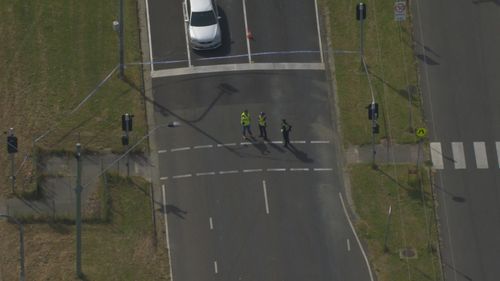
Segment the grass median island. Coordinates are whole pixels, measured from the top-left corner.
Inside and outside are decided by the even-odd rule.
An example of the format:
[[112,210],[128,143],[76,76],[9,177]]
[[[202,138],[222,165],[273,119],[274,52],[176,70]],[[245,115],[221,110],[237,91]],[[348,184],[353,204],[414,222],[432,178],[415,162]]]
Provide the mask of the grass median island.
[[[108,176],[111,207],[109,224],[91,223],[84,223],[82,229],[82,270],[87,280],[169,280],[168,258],[164,238],[159,237],[157,249],[154,247],[152,237],[152,225],[148,183],[139,178],[127,179],[116,176]],[[75,225],[61,224],[25,224],[25,242],[26,270],[27,280],[75,280]],[[3,280],[18,280],[18,247],[19,239],[17,229],[14,224],[8,224],[2,220],[0,224],[0,229],[4,229],[0,243],[0,275]]]
[[[394,20],[393,7],[394,1],[382,1],[369,0],[363,1],[367,7],[367,17],[364,23],[364,54],[370,75],[376,101],[379,105],[379,118],[380,132],[377,136],[377,143],[381,138],[390,139],[397,143],[414,143],[416,139],[410,130],[424,125],[421,109],[420,95],[417,82],[417,74],[416,61],[413,52],[413,44],[410,17],[400,24]],[[368,119],[366,106],[371,103],[371,93],[366,73],[362,71],[360,58],[357,52],[359,48],[360,24],[355,17],[356,2],[345,0],[323,0],[329,11],[331,37],[335,60],[335,75],[337,83],[337,92],[345,146],[352,145],[359,145],[371,143],[371,123]],[[334,51],[354,51],[357,53],[343,53]],[[408,96],[410,92],[410,103]]]
[[[121,138],[121,115],[126,112],[135,114],[131,144],[146,132],[144,108],[144,103],[140,91],[142,87],[141,67],[136,65],[127,67],[126,71],[127,81],[120,81],[116,73],[77,110],[72,112],[118,64],[118,37],[112,26],[112,22],[118,18],[118,1],[102,1],[98,0],[78,1],[57,0],[45,1],[20,1],[9,0],[0,2],[0,32],[2,36],[2,47],[0,51],[0,128],[5,132],[10,126],[14,128],[19,141],[19,152],[16,156],[16,167],[21,169],[18,175],[18,191],[33,183],[27,178],[35,169],[35,161],[22,161],[27,156],[33,156],[33,141],[44,133],[50,132],[35,144],[44,151],[75,151],[75,142],[80,141],[84,149],[95,151],[109,150],[122,151]],[[125,62],[141,62],[136,0],[125,0]],[[7,163],[0,170],[0,195],[11,193],[8,178],[10,171],[10,163],[5,149],[0,149],[0,163]],[[137,149],[144,150],[145,144]]]
[[[441,270],[439,266],[437,232],[429,180],[426,169],[422,168],[417,171],[415,165],[385,165],[373,170],[370,164],[350,166],[351,175],[352,191],[356,211],[360,218],[356,223],[356,227],[360,236],[367,244],[367,249],[373,269],[380,281],[389,280],[441,280]],[[410,248],[416,252],[415,258],[400,258],[400,250]],[[387,225],[389,208],[391,205],[391,216],[387,235],[387,251],[383,251]]]

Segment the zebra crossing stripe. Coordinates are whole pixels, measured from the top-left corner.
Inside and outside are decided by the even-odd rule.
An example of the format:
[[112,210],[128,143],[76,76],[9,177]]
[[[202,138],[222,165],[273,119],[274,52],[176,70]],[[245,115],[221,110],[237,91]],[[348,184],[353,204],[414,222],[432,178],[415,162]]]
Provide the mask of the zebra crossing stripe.
[[477,168],[480,169],[487,169],[488,167],[488,162],[487,158],[485,142],[475,142],[473,143],[475,155]]
[[433,168],[438,169],[444,169],[444,166],[442,152],[441,143],[439,142],[432,142],[430,143],[431,157],[433,165]]
[[455,169],[466,169],[466,164],[464,151],[464,147],[462,142],[453,142],[451,143],[452,147],[452,150],[454,163]]
[[499,165],[499,169],[500,167],[500,142],[496,142],[496,144],[497,158]]

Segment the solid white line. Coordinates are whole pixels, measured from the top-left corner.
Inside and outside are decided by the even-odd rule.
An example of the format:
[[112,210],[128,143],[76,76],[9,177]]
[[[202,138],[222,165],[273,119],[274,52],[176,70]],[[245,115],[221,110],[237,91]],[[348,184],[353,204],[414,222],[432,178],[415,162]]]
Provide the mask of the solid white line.
[[217,275],[218,271],[217,261],[214,261],[214,270]]
[[269,214],[269,207],[267,195],[267,191],[266,184],[265,180],[263,180],[263,186],[264,198],[265,202],[266,214]]
[[350,219],[348,215],[347,210],[345,206],[343,198],[341,193],[339,191],[339,196],[344,212],[349,224],[359,246],[365,261],[370,276],[370,280],[373,281],[374,281],[373,275],[371,270],[369,262],[366,254],[363,248],[358,236]]
[[497,158],[499,165],[499,169],[500,167],[500,142],[496,142],[496,144]]
[[241,142],[240,145],[249,145],[252,143],[250,142]]
[[213,221],[211,216],[209,219],[209,221],[210,229],[213,230]]
[[185,21],[190,19],[189,18],[187,9],[187,5],[186,0],[182,2],[184,19],[182,20],[184,20],[183,24],[185,29],[185,35],[186,45],[188,60],[188,66],[190,67],[192,66],[191,62],[190,49],[188,35],[188,30],[187,25],[189,24]]
[[183,147],[179,148],[171,149],[171,152],[173,152],[187,150],[192,149],[189,147]]
[[201,173],[196,173],[196,176],[202,176],[211,175],[215,175],[215,172],[203,172]]
[[215,73],[222,72],[245,71],[272,70],[325,70],[324,64],[320,63],[246,63],[241,64],[223,64],[217,65],[195,66],[177,68],[157,70],[151,73],[151,77],[154,78],[168,77],[186,75],[194,74]]
[[284,168],[271,168],[267,169],[267,171],[286,171],[286,169]]
[[317,171],[331,171],[334,169],[330,168],[315,168],[312,170]]
[[236,146],[236,143],[227,143],[225,144],[217,144],[217,147],[223,147],[232,146]]
[[[246,0],[242,0],[244,17],[245,31],[245,33],[249,32],[248,25],[246,9]],[[248,36],[245,34],[246,42],[247,44],[248,60],[249,63],[252,63],[251,53],[250,46],[250,42]]]
[[350,245],[350,241],[351,240],[347,239],[347,249],[349,253],[351,249]]
[[173,179],[184,178],[190,177],[193,175],[189,174],[186,174],[182,175],[177,175],[172,177]]
[[488,163],[486,151],[485,142],[474,142],[473,144],[475,153],[476,163],[478,169],[487,169],[488,167]]
[[155,71],[154,70],[153,56],[152,49],[151,33],[150,24],[150,20],[149,9],[148,0],[145,0],[146,12],[147,22],[148,34],[149,46],[150,60],[150,64],[151,72]]
[[160,180],[164,180],[168,179],[168,177],[160,177]]
[[162,185],[162,194],[163,202],[164,220],[165,226],[166,240],[168,252],[171,280],[175,280],[173,278],[173,274],[171,260],[171,249],[169,240],[168,223],[166,207],[166,190],[165,185]]
[[452,150],[454,163],[455,169],[466,169],[466,164],[464,150],[463,143],[461,142],[453,142],[451,143],[452,147]]
[[290,168],[290,171],[309,171],[309,168]]
[[168,150],[159,150],[158,152],[159,154],[164,153],[168,152],[166,151]]
[[430,143],[431,157],[434,169],[444,169],[443,157],[442,152],[441,143],[439,142],[432,142]]
[[318,9],[317,0],[315,0],[315,9],[317,25],[317,29],[319,42],[320,54],[321,63],[324,63],[323,53],[322,44],[320,28],[319,20],[319,16]]
[[323,141],[319,140],[317,141],[310,141],[311,144],[327,144],[331,142],[329,141]]
[[212,145],[200,145],[192,147],[195,149],[207,148],[211,148],[214,146]]
[[226,171],[219,171],[219,174],[229,174],[238,173],[238,170],[230,170]]
[[283,144],[283,141],[273,141],[270,143],[277,144]]
[[304,144],[307,142],[305,141],[290,141],[290,143],[295,144]]
[[247,169],[242,171],[245,173],[254,172],[262,172],[262,169]]

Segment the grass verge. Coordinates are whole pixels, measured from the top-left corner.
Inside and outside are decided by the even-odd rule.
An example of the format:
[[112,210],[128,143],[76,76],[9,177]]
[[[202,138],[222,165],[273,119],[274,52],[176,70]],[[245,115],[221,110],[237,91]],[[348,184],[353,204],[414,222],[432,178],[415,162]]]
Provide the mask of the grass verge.
[[[0,32],[4,41],[0,50],[0,62],[3,66],[0,70],[0,128],[4,131],[13,126],[19,141],[19,152],[16,156],[15,169],[21,168],[18,177],[18,191],[28,186],[24,178],[36,169],[37,162],[26,156],[33,156],[34,140],[47,133],[45,137],[37,141],[35,145],[46,151],[75,151],[75,142],[80,142],[83,149],[94,151],[105,150],[122,151],[121,139],[121,114],[128,112],[135,114],[131,144],[146,132],[143,98],[141,94],[142,83],[140,66],[131,66],[126,69],[127,81],[119,80],[115,72],[78,110],[72,112],[118,64],[118,37],[112,26],[112,22],[118,18],[118,2],[97,0],[79,1],[56,0],[50,1],[0,1]],[[125,62],[141,62],[136,0],[125,0]],[[10,164],[0,168],[0,194],[10,193],[8,179]],[[0,163],[8,163],[5,149],[0,149]],[[138,149],[144,149],[145,145]]]
[[[372,169],[371,165],[360,164],[350,166],[352,188],[353,197],[356,211],[360,218],[356,223],[356,227],[360,235],[366,242],[372,266],[380,281],[389,280],[441,280],[441,270],[439,265],[438,252],[437,231],[429,179],[426,168],[416,169],[415,165],[387,165]],[[400,257],[400,250],[409,248],[414,249],[417,257],[405,259]],[[391,215],[388,229],[388,212],[391,206]],[[387,250],[385,246],[386,230],[387,228]]]
[[[150,201],[148,194],[148,183],[136,177],[130,180],[110,175],[108,179],[110,194],[110,224],[84,224],[82,236],[82,270],[87,280],[168,280],[168,257],[164,243],[164,239],[159,239],[158,248],[153,247]],[[26,280],[75,280],[75,229],[73,225],[58,223],[50,224],[25,224]],[[16,227],[1,220],[0,225],[0,234],[2,238],[0,245],[0,280],[16,280],[18,276],[18,247],[19,239]]]
[[[398,143],[412,143],[416,142],[413,129],[424,125],[421,109],[420,93],[417,82],[417,67],[413,51],[413,43],[410,19],[400,23],[394,21],[393,8],[393,1],[383,1],[367,0],[367,17],[364,23],[364,52],[376,101],[379,105],[379,116],[380,132],[377,136],[377,142],[382,138]],[[323,0],[329,12],[331,36],[335,59],[335,75],[337,83],[341,122],[342,121],[344,145],[359,145],[371,143],[371,124],[367,117],[367,111],[366,106],[370,104],[372,99],[367,75],[362,71],[359,53],[360,23],[355,18],[356,2],[345,0]],[[341,51],[355,51],[355,53],[346,53]]]

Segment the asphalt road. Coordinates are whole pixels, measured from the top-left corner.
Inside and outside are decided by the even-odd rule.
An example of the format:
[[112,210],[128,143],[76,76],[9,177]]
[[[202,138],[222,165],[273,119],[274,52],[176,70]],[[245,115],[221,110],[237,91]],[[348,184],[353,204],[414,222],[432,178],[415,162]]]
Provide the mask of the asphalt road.
[[[248,1],[244,6],[242,1],[217,1],[223,18],[223,47],[219,50],[201,53],[192,52],[186,44],[181,1],[149,0],[151,30],[152,56],[155,62],[152,86],[156,125],[178,122],[178,126],[161,128],[155,132],[159,161],[159,177],[165,191],[168,231],[173,277],[174,281],[209,280],[286,280],[349,281],[370,280],[368,267],[342,208],[339,195],[344,192],[340,152],[334,121],[329,81],[321,63],[320,46],[317,30],[314,1]],[[240,113],[246,108],[251,113],[254,138],[250,140],[241,139]],[[291,132],[292,146],[286,149],[281,142],[280,122],[285,117],[293,127]],[[263,110],[268,116],[268,142],[258,137],[257,116]],[[243,14],[255,38],[247,43]],[[183,74],[159,71],[189,67]],[[235,64],[240,68],[222,71],[221,64]],[[202,66],[218,71],[208,73],[196,73]],[[261,70],[241,70],[249,65],[260,66]]]
[[462,1],[444,0],[442,1],[415,1],[412,6],[416,21],[414,25],[417,43],[417,55],[420,59],[422,84],[428,122],[431,134],[431,144],[434,165],[437,170],[435,185],[438,197],[438,212],[442,242],[443,266],[446,280],[483,281],[492,281],[499,280],[500,272],[500,177],[499,169],[500,150],[500,130],[498,126],[500,119],[498,107],[500,103],[500,81],[498,77],[498,63],[500,59],[500,34],[498,30],[500,23],[500,1]]

